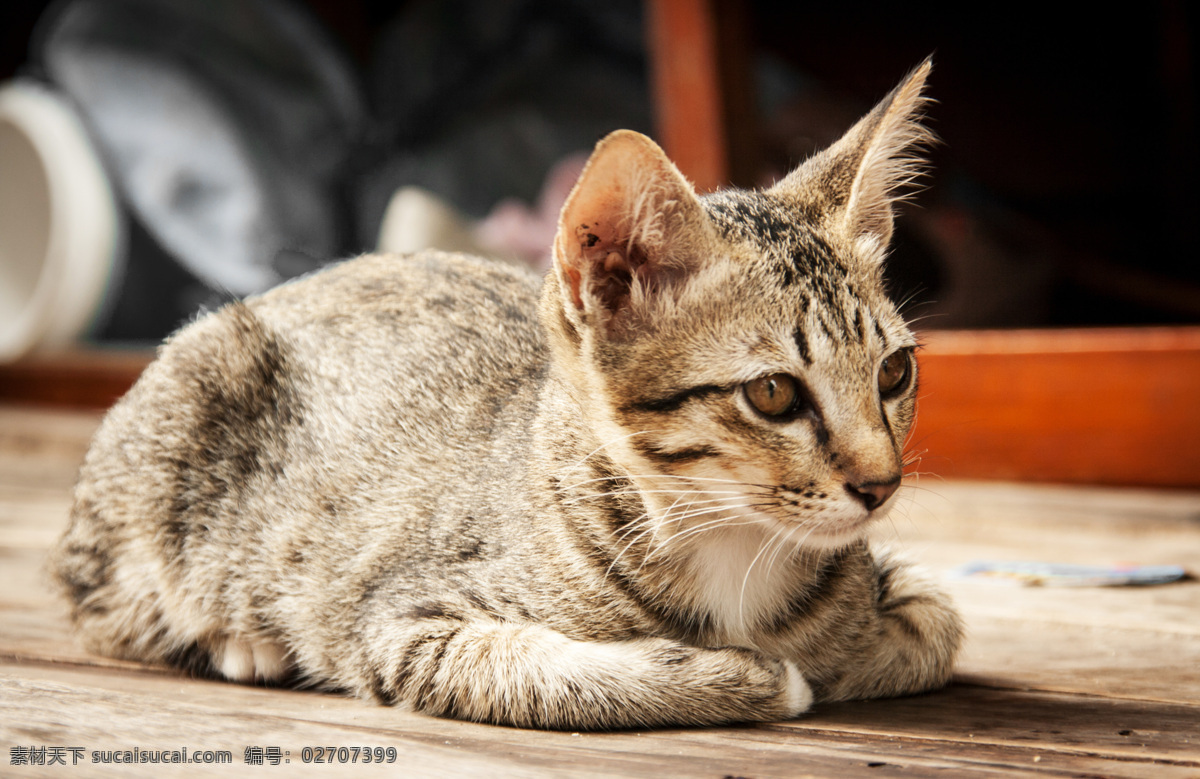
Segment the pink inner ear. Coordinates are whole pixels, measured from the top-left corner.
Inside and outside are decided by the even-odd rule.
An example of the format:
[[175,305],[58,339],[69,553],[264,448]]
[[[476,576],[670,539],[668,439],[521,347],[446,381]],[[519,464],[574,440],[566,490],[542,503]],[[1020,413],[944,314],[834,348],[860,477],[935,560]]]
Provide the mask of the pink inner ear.
[[[652,294],[671,281],[669,277],[685,270],[665,263],[674,250],[673,241],[695,229],[704,229],[704,221],[694,191],[652,140],[630,131],[617,131],[599,143],[563,209],[556,243],[562,278],[576,307],[582,311],[592,296],[598,305],[615,314],[629,307],[634,280]],[[681,220],[689,225],[686,230],[680,228]]]
[[[580,224],[575,231],[579,249],[579,265],[587,270],[590,290],[610,312],[615,313],[628,304],[633,277],[635,273],[645,281],[649,269],[645,253],[637,246],[628,246],[609,226],[598,223]],[[576,305],[582,309],[582,296],[579,289],[579,273],[570,273]]]

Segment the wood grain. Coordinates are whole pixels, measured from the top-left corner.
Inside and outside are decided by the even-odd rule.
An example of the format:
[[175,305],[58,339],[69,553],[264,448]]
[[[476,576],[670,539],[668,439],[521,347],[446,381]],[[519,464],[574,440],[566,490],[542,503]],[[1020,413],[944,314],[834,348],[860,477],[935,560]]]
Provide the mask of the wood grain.
[[823,707],[796,722],[754,727],[586,734],[524,731],[433,719],[408,712],[315,693],[273,690],[189,679],[171,680],[167,696],[164,680],[150,676],[63,667],[0,664],[0,739],[7,743],[64,743],[89,745],[87,749],[157,748],[228,749],[240,764],[246,745],[273,745],[287,751],[297,769],[303,747],[323,744],[397,747],[408,775],[565,776],[873,776],[895,772],[978,771],[997,776],[1028,772],[1086,772],[1109,776],[1194,776],[1199,764],[1194,736],[1194,708],[1082,699],[1075,696],[1021,695],[955,686],[939,693],[900,700]]

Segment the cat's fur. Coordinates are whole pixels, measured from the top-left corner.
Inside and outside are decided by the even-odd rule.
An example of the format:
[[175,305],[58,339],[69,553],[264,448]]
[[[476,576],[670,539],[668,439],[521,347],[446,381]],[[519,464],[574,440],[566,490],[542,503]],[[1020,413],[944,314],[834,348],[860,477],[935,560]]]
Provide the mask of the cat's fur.
[[[601,142],[563,211],[554,267],[544,282],[512,267],[443,253],[361,257],[201,318],[176,334],[100,428],[80,474],[69,529],[50,560],[81,637],[96,652],[177,664],[239,680],[293,678],[457,718],[550,728],[602,728],[793,718],[817,700],[898,695],[944,684],[960,641],[960,621],[946,597],[912,567],[867,549],[865,528],[889,509],[915,407],[915,374],[895,397],[882,397],[876,379],[884,357],[913,349],[915,340],[882,289],[882,268],[897,187],[911,178],[927,62],[832,147],[765,192],[725,191],[699,198],[657,146],[641,135],[618,131]],[[792,419],[768,419],[751,407],[744,383],[772,373],[799,377],[813,403]]]

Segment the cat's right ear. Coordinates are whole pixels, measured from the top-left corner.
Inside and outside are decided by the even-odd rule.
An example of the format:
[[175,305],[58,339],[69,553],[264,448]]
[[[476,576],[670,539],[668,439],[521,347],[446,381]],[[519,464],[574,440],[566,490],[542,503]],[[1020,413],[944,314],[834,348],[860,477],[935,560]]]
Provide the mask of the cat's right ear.
[[656,295],[666,294],[686,277],[698,260],[698,247],[711,229],[693,188],[655,142],[640,133],[619,129],[599,142],[562,210],[554,250],[554,269],[564,296],[563,304],[574,309],[572,317],[616,328],[623,313],[640,306]]

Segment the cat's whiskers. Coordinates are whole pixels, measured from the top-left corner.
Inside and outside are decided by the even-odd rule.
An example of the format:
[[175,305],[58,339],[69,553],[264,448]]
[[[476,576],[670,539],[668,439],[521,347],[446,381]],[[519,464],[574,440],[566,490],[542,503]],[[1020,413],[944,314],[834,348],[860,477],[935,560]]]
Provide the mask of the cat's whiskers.
[[[918,285],[916,289],[914,289],[898,302],[896,306],[897,310],[906,314],[909,309],[910,304],[926,291],[923,286]],[[929,303],[921,302],[916,305],[927,305]],[[906,322],[912,321],[906,318]]]
[[[616,536],[619,541],[628,541],[610,564],[606,572],[610,572],[623,556],[649,536],[648,550],[643,559],[642,565],[668,547],[675,547],[680,542],[711,528],[749,523],[735,521],[751,515],[751,511],[773,505],[768,502],[746,502],[767,497],[770,489],[765,485],[748,484],[737,480],[708,477],[679,476],[670,474],[645,474],[622,477],[600,477],[583,481],[560,489],[564,491],[614,479],[674,479],[678,481],[711,483],[688,488],[640,489],[632,484],[622,489],[588,493],[567,499],[563,503],[572,504],[609,497],[632,495],[675,495],[675,499],[666,509],[656,513],[648,510],[623,525]],[[692,519],[710,514],[723,514],[716,519],[686,528],[663,539],[659,539],[659,531],[671,525],[678,525]],[[720,490],[712,487],[725,484],[738,486],[742,489]],[[744,509],[731,517],[729,512]]]
[[756,512],[745,512],[739,514],[727,515],[715,520],[711,520],[672,536],[662,545],[649,551],[643,563],[643,567],[656,557],[669,557],[674,558],[678,561],[686,560],[689,555],[681,555],[680,538],[690,541],[703,534],[723,531],[728,529],[761,524],[761,519]]
[[913,471],[905,474],[905,479],[911,478],[915,483],[902,485],[911,489],[929,489],[919,485],[920,478],[925,478],[934,479],[944,483],[946,479],[938,473],[931,471]]
[[661,517],[664,523],[670,522],[677,524],[696,515],[724,509],[744,508],[747,504],[740,502],[752,496],[741,493],[734,496],[690,501],[678,511],[672,511],[664,512]]
[[810,579],[817,575],[820,559],[820,555],[802,555],[803,551],[807,551],[806,543],[811,536],[816,530],[814,526],[794,545],[789,556],[800,559],[800,571],[802,576],[806,579]]
[[[637,530],[641,529],[615,557],[606,570],[606,577],[624,554],[648,534],[651,536],[648,546],[651,551],[655,546],[658,531],[667,519],[661,518],[656,518],[648,510],[624,525],[621,531],[617,534],[617,538],[622,541]],[[668,516],[681,501],[694,491],[679,492],[677,499],[665,513],[664,517]],[[639,572],[650,555],[646,555],[638,569]],[[728,500],[731,498],[714,498],[711,502]],[[694,505],[690,500],[686,507]]]
[[[777,551],[776,541],[783,535],[783,540],[778,543],[786,543],[786,539],[797,529],[796,527],[788,528],[782,525],[766,540],[762,543],[759,550],[748,566],[742,581],[739,597],[738,612],[739,621],[742,625],[744,630],[748,629],[745,616],[745,598],[747,586],[755,566],[767,550],[774,547]],[[767,575],[769,576],[770,570],[768,566]]]
[[[683,492],[663,517],[656,517],[646,511],[625,524],[617,534],[618,541],[623,541],[632,534],[636,533],[632,539],[622,549],[608,566],[606,574],[610,572],[615,564],[633,547],[648,534],[650,535],[648,549],[653,551],[658,544],[658,533],[668,522],[679,521],[678,517],[671,514],[672,509],[687,495]],[[704,513],[709,510],[719,510],[715,508],[695,510],[696,515]],[[712,502],[724,502],[731,498],[714,498]],[[685,510],[689,510],[695,503],[690,502],[685,505]]]
[[[613,559],[605,571],[605,578],[606,580],[623,555],[648,533],[653,532],[653,525],[644,529],[633,538]],[[645,557],[643,557],[643,563],[639,565],[637,570],[641,570],[645,563]]]
[[786,548],[787,552],[784,556],[784,563],[790,565],[798,558],[811,561],[811,567],[807,570],[802,566],[800,570],[805,579],[810,578],[816,574],[818,556],[810,555],[803,555],[808,549],[805,545],[810,536],[816,531],[816,527],[810,527],[798,541],[791,541],[790,533],[787,539],[790,543],[786,546],[781,546],[776,553],[768,563],[768,575],[777,561],[779,552]]
[[651,473],[649,474],[623,474],[597,477],[581,481],[568,485],[559,485],[556,489],[560,491],[567,491],[598,482],[622,480],[632,482],[636,480],[662,480],[667,479],[684,480],[692,482],[711,482],[768,490],[775,489],[774,485],[760,484],[734,479],[728,479],[660,473]]
[[[724,514],[715,519],[705,521],[698,525],[694,525],[681,530],[671,535],[667,540],[672,548],[678,548],[684,543],[703,533],[724,528],[758,524],[762,523],[762,515],[757,509],[764,507],[768,504],[752,504],[732,507],[743,509],[739,514]],[[712,507],[692,513],[688,518],[693,518],[707,514],[729,511],[730,507]],[[749,517],[749,521],[738,521]]]
[[[770,517],[774,511],[782,508],[775,496],[776,489],[763,487],[762,489],[743,491],[739,497],[743,497],[753,502],[732,505],[728,508],[752,509],[760,519],[763,511]],[[784,525],[809,528],[810,533],[824,526],[827,521],[821,518],[788,513],[786,520],[774,520],[782,521]],[[712,513],[726,508],[719,506],[676,514],[668,519],[677,522],[706,513]],[[708,523],[704,525],[683,529],[674,536],[672,540],[684,539],[698,527],[707,529]],[[684,508],[703,503],[718,503],[717,498],[710,501],[695,501]],[[743,516],[749,515],[746,511]],[[725,501],[731,500],[725,497]]]
[[[681,542],[708,529],[719,527],[728,522],[729,518],[727,514],[723,514],[717,518],[704,521],[699,524],[680,530],[675,531],[665,538],[653,552],[655,554],[668,547],[673,548],[678,548]],[[694,518],[711,514],[728,511],[728,508],[711,508],[692,512],[689,518]],[[683,521],[679,517],[675,522]]]
[[[698,525],[694,525],[674,532],[668,537],[665,542],[677,547],[678,545],[692,536],[702,533],[708,528],[721,526],[728,523],[729,519],[728,510],[733,509],[744,508],[738,505],[731,507],[711,507],[690,512],[686,517],[680,517],[674,520],[678,523],[686,519],[693,519],[714,514],[719,514],[717,518],[704,521]],[[748,516],[748,513],[744,512],[734,516]]]
[[[674,505],[666,512],[659,516],[653,518],[654,535],[651,542],[658,542],[657,531],[671,524],[677,524],[689,518],[717,512],[727,510],[730,506],[706,506],[702,508],[693,508],[698,502],[689,501],[680,511],[674,511]],[[666,541],[672,541],[679,533],[673,533]],[[725,498],[718,501],[705,501],[706,503],[715,502],[723,502],[731,499]]]
[[[646,490],[626,489],[595,493],[591,493],[564,500],[564,504],[572,504],[588,500],[621,495],[642,494],[680,494],[680,490],[670,489],[650,489]],[[726,494],[737,496],[745,494],[741,491],[735,490],[719,491],[704,490],[709,494]],[[715,498],[712,500],[726,500],[730,498]],[[687,492],[695,492],[694,489]]]
[[916,307],[937,305],[937,301],[933,300],[921,301],[910,307],[909,305],[923,290],[917,290],[912,293],[901,303],[897,307],[898,312],[904,315],[906,325],[910,328],[914,328],[916,324],[924,321],[942,319],[948,315],[944,312],[932,311],[910,317],[909,312]]
[[[706,513],[717,510],[743,508],[754,506],[769,505],[765,503],[746,503],[747,500],[759,500],[768,496],[758,493],[737,490],[735,494],[725,497],[716,497],[703,500],[691,500],[680,512],[665,512],[662,517],[664,521],[678,523],[695,515],[692,510],[693,507],[702,507],[696,509],[696,513]],[[700,494],[711,494],[708,490]]]
[[604,443],[584,456],[579,460],[563,469],[563,472],[566,473],[583,468],[586,462],[606,448],[627,440],[635,436],[648,433],[650,431],[641,430],[617,437]]
[[[650,547],[653,548],[656,544],[658,540],[658,532],[667,522],[672,521],[673,512],[683,499],[689,495],[696,494],[696,490],[689,490],[679,494],[679,496],[673,504],[665,510],[659,520],[653,523],[653,530],[650,541]],[[711,499],[701,501],[695,500],[689,500],[686,505],[684,512],[692,511],[693,507],[701,503],[708,504],[715,502],[723,503],[734,498],[709,498]],[[733,497],[737,497],[736,490]]]
[[713,477],[704,477],[684,475],[673,475],[666,476],[694,481],[716,482],[734,484],[746,487],[751,487],[769,489],[773,489],[773,485],[769,485],[761,484],[734,479],[725,479]]
[[779,557],[780,553],[783,549],[788,548],[789,552],[785,556],[785,560],[797,553],[801,547],[803,542],[816,528],[809,529],[800,543],[789,545],[785,542],[790,542],[792,534],[801,526],[797,526],[788,531],[785,537],[784,542],[779,545],[767,561],[767,576],[769,578]]
[[[680,541],[710,528],[750,523],[736,522],[742,515],[729,515],[729,511],[745,508],[756,508],[754,504],[747,505],[743,502],[754,495],[743,490],[716,491],[724,494],[713,497],[714,491],[707,488],[699,489],[650,491],[661,493],[674,493],[679,496],[668,508],[657,515],[646,512],[624,526],[617,536],[622,540],[639,530],[620,552],[608,568],[609,573],[623,555],[649,535],[649,541],[641,563],[635,572],[640,572],[648,562],[668,549],[675,549]],[[677,525],[690,519],[720,512],[721,517],[676,532],[663,539],[659,539],[659,531],[672,524]],[[740,483],[732,480],[713,479],[714,482]]]
[[632,533],[639,530],[652,530],[653,519],[649,512],[645,512],[634,519],[624,524],[621,529],[616,535],[618,542],[623,541]]
[[894,520],[898,512],[903,512],[898,514],[915,529],[918,525],[912,516],[913,509],[919,506],[919,498],[928,495],[944,499],[942,495],[934,489],[921,483],[922,476],[945,482],[944,478],[938,474],[926,471],[912,471],[904,475],[904,482],[902,486],[908,499],[905,503],[898,502],[892,512],[889,512],[888,517],[891,521],[898,541],[900,537],[899,531]]

